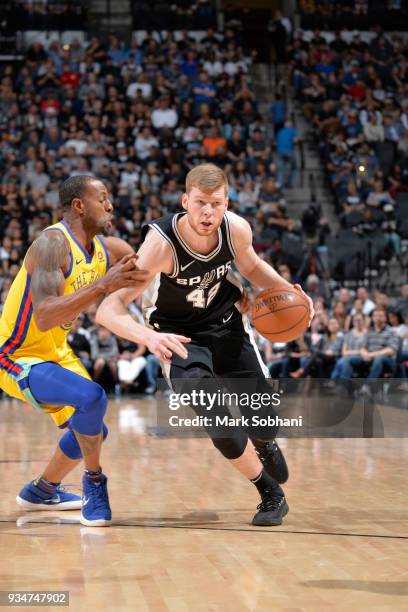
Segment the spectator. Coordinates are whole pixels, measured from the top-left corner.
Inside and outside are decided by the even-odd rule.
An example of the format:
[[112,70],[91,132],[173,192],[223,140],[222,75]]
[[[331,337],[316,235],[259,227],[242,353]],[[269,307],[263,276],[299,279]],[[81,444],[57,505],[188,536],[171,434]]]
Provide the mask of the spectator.
[[285,102],[283,102],[281,94],[276,94],[275,100],[270,108],[274,130],[275,139],[279,132],[284,126],[286,118],[287,112],[287,108]]
[[363,131],[365,138],[369,143],[374,142],[383,142],[385,137],[384,132],[384,128],[379,121],[379,119],[376,113],[372,113],[367,121],[364,125]]
[[200,79],[194,84],[193,89],[194,98],[195,104],[199,107],[203,103],[212,104],[216,94],[216,89],[214,85],[210,80],[207,72],[203,71],[200,76]]
[[[299,140],[298,133],[296,129],[292,125],[291,121],[286,120],[283,128],[279,132],[276,139],[276,144],[278,167],[278,181],[281,186],[292,188],[296,168],[295,147]],[[287,167],[289,168],[289,172],[287,172]]]
[[117,371],[119,383],[124,391],[128,390],[129,387],[135,383],[145,368],[146,366],[146,359],[144,356],[147,348],[143,345],[135,345],[122,341],[122,350],[120,351],[117,363]]
[[79,358],[86,369],[90,373],[92,373],[93,366],[91,356],[91,345],[90,343],[91,337],[88,331],[83,326],[83,317],[79,317],[73,324],[70,332],[68,335],[67,339],[75,354]]
[[382,180],[376,179],[378,180],[374,180],[373,185],[374,189],[369,193],[366,202],[367,206],[384,208],[385,205],[390,204],[392,205],[394,202],[390,195],[384,188]]
[[93,379],[97,382],[101,382],[104,374],[108,373],[115,384],[117,379],[117,359],[119,352],[117,340],[108,330],[99,326],[91,336],[90,345],[91,343],[91,357],[94,363],[93,372]]
[[397,311],[404,320],[408,317],[408,284],[403,284],[400,288],[400,297],[394,300],[393,304],[393,308]]
[[[374,303],[369,297],[368,290],[364,287],[359,287],[357,290],[357,297],[362,303],[362,313],[367,316],[371,315],[375,307]],[[351,314],[355,314],[353,310]]]
[[45,166],[42,160],[35,163],[34,171],[27,173],[27,184],[33,189],[40,189],[45,190],[50,182],[50,178],[45,171]]
[[160,99],[158,107],[152,112],[151,118],[153,127],[158,130],[165,129],[173,129],[176,127],[178,120],[178,116],[177,112],[173,109],[169,107],[169,99],[164,96]]
[[214,157],[220,148],[226,147],[227,144],[225,139],[220,136],[219,131],[216,127],[212,127],[210,131],[208,136],[203,140],[203,145],[207,152],[210,157]]
[[399,338],[386,323],[387,319],[385,311],[381,308],[375,308],[372,314],[373,328],[367,332],[363,346],[360,350],[359,354],[346,355],[343,359],[343,363],[341,371],[341,378],[351,378],[356,369],[362,365],[366,365],[369,369],[368,374],[368,378],[372,379],[381,378],[386,368],[393,373],[395,370],[397,357],[399,349]]
[[352,316],[352,328],[346,333],[343,344],[342,351],[342,357],[337,360],[334,368],[331,374],[331,379],[334,380],[340,378],[344,362],[344,358],[351,356],[359,356],[361,350],[365,344],[366,332],[365,319],[361,312],[358,312]]
[[159,141],[153,136],[149,127],[148,126],[144,126],[140,134],[136,138],[134,145],[135,146],[136,154],[139,160],[143,161],[147,159],[150,151],[152,147],[159,147]]
[[312,351],[311,355],[304,359],[300,368],[289,375],[293,378],[298,378],[313,374],[318,378],[330,376],[332,370],[341,354],[343,341],[344,337],[341,331],[337,320],[333,318],[328,321],[328,328],[327,335],[321,336],[318,341],[312,344]]

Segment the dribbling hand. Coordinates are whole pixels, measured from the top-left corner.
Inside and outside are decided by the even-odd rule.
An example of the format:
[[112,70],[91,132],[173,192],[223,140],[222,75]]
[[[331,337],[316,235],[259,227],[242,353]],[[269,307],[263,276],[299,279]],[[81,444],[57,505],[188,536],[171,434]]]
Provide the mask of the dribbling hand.
[[309,304],[310,314],[308,325],[309,328],[311,323],[315,315],[315,312],[313,302],[311,298],[304,292],[302,288],[299,284],[296,284],[292,286],[305,296]]

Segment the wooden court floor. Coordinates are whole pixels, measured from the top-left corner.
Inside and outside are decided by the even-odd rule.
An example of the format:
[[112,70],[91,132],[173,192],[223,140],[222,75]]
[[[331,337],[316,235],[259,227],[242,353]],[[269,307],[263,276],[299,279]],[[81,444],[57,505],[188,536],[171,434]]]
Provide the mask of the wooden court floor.
[[[273,528],[252,528],[250,522],[258,502],[256,492],[213,448],[208,439],[162,439],[145,433],[151,424],[152,399],[111,400],[107,420],[111,432],[103,454],[103,467],[109,478],[114,525],[108,529],[81,527],[77,512],[22,513],[13,501],[22,484],[39,474],[59,436],[50,419],[13,400],[0,403],[0,590],[69,590],[71,610],[198,611],[226,612],[279,610],[296,611],[359,610],[381,611],[408,610],[408,439],[282,440],[292,474],[285,489],[291,511],[282,526]],[[81,473],[78,468],[67,481],[79,485]]]

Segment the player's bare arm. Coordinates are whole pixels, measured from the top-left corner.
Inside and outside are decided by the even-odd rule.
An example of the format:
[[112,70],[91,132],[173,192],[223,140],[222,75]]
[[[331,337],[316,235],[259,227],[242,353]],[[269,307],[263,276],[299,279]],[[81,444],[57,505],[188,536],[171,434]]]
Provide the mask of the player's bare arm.
[[[259,257],[255,251],[252,244],[253,240],[252,231],[249,224],[246,220],[231,212],[227,212],[230,223],[232,238],[236,254],[235,260],[235,264],[240,273],[252,284],[259,288],[264,289],[272,287],[278,284],[290,288],[294,287],[275,271],[273,267]],[[308,299],[310,308],[310,321],[314,315],[313,301],[305,294]],[[293,286],[303,293],[304,293],[299,284]]]
[[96,314],[96,321],[117,335],[148,347],[151,353],[163,361],[170,362],[173,352],[183,358],[187,358],[187,351],[184,344],[191,339],[176,334],[160,333],[146,327],[136,322],[128,311],[129,304],[143,292],[157,274],[162,273],[171,274],[173,270],[173,258],[170,245],[151,228],[138,252],[138,266],[148,271],[144,281],[137,286],[113,292],[102,301]]
[[136,269],[136,259],[133,252],[128,254],[109,270],[105,276],[94,283],[68,296],[63,295],[65,279],[64,274],[69,268],[71,254],[69,244],[65,237],[62,233],[54,231],[44,231],[34,242],[29,249],[25,264],[28,272],[31,276],[31,291],[33,306],[33,312],[38,328],[43,331],[59,326],[75,318],[85,309],[104,295],[121,288],[132,285],[137,285],[144,277],[146,273]]
[[[110,261],[111,265],[113,265],[120,261],[124,256],[133,254],[136,258],[137,257],[135,252],[133,248],[124,240],[115,236],[104,237],[104,242],[109,254]],[[140,268],[140,266],[137,267]]]

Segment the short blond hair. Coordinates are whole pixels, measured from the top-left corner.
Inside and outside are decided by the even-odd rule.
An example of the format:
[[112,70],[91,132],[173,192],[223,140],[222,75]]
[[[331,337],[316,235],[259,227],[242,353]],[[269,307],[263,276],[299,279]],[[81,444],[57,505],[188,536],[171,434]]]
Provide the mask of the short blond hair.
[[225,192],[227,195],[229,186],[227,177],[224,171],[213,163],[204,163],[195,167],[189,171],[186,177],[186,192],[189,193],[194,186],[206,193],[211,193],[223,186],[225,187]]

